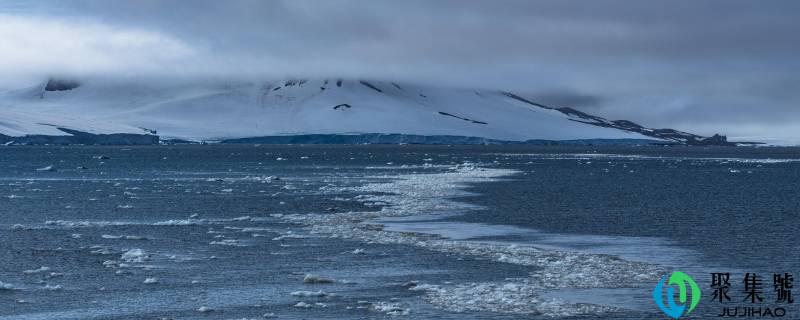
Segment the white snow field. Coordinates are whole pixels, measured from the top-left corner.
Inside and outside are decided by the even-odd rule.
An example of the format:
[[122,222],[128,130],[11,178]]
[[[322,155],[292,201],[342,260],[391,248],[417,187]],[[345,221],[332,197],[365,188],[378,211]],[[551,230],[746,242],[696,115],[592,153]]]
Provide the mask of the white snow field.
[[229,84],[213,83],[171,84],[150,84],[132,81],[87,81],[74,88],[46,89],[47,83],[25,89],[0,92],[0,134],[13,137],[29,135],[69,135],[62,128],[97,134],[124,133],[145,134],[155,132],[164,139],[180,139],[196,141],[217,141],[240,138],[308,134],[389,134],[466,136],[509,141],[603,139],[654,139],[635,133],[577,122],[564,113],[524,101],[515,96],[498,91],[433,88],[389,82],[331,79],[327,80],[300,80]]

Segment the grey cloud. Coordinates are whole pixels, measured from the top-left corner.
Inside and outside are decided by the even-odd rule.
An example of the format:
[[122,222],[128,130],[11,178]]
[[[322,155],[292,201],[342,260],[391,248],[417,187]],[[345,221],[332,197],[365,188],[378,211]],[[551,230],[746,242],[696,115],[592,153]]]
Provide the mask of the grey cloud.
[[590,110],[599,106],[606,102],[607,98],[599,95],[594,95],[577,92],[566,90],[561,90],[559,91],[536,92],[526,95],[530,100],[552,107],[578,107],[578,108]]
[[743,122],[769,130],[771,123],[795,129],[800,137],[800,76],[791,70],[800,70],[800,23],[796,17],[800,9],[799,1],[692,0],[650,1],[609,0],[588,1],[480,0],[295,0],[289,1],[223,0],[141,0],[135,1],[33,0],[28,13],[77,20],[88,20],[115,27],[141,29],[180,39],[200,53],[168,71],[172,74],[195,74],[205,72],[222,76],[342,76],[382,78],[433,83],[442,85],[512,90],[534,96],[546,103],[588,108],[610,118],[628,118],[654,126],[680,126],[687,131],[702,123],[705,131],[734,132]]

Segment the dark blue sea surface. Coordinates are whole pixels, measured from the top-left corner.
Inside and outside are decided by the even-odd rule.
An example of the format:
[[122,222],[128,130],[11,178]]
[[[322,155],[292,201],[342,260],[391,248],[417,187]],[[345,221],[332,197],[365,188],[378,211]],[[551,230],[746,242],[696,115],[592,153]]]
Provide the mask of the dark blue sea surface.
[[[800,318],[797,307],[774,303],[773,274],[788,272],[800,277],[800,150],[795,148],[735,148],[540,146],[315,146],[189,145],[128,147],[0,147],[0,319],[357,319],[370,318],[459,319],[646,318],[663,317],[650,296],[661,272],[682,271],[692,276],[703,290],[703,299],[692,317],[716,318],[723,305],[712,301],[711,272],[731,272],[731,305],[745,306],[742,279],[747,272],[763,276],[764,307],[785,306],[788,318]],[[609,269],[586,275],[561,268],[582,259]],[[347,228],[336,229],[335,222],[347,220]],[[316,276],[334,283],[312,283]],[[626,274],[643,275],[636,279],[623,279]]]

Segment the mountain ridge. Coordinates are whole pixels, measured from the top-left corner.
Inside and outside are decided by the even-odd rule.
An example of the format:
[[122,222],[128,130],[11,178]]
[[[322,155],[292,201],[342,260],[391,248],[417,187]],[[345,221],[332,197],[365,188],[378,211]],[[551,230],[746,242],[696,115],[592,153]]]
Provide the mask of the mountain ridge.
[[457,139],[453,140],[522,143],[528,141],[598,141],[602,140],[637,141],[653,140],[657,143],[671,143],[695,145],[734,145],[721,136],[705,137],[670,129],[650,129],[626,120],[609,120],[570,108],[555,108],[540,104],[507,91],[451,89],[383,81],[338,79],[288,80],[234,83],[172,84],[154,84],[130,82],[81,82],[74,80],[53,78],[37,87],[0,93],[0,135],[9,138],[31,136],[70,136],[70,131],[98,135],[122,134],[159,135],[165,140],[225,142],[251,138],[314,135],[377,135],[365,141],[396,141],[378,136],[385,135],[410,136],[409,141],[427,141],[418,137],[470,137],[479,139]]

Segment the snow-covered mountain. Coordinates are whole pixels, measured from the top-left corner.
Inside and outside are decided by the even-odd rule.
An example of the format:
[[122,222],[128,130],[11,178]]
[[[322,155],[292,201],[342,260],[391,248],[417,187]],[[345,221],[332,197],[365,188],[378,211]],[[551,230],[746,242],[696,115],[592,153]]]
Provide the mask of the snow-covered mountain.
[[[0,93],[0,138],[9,141],[33,136],[48,137],[82,134],[95,135],[157,135],[164,139],[176,139],[194,141],[231,141],[240,138],[310,135],[355,135],[396,134],[408,136],[427,136],[472,137],[490,142],[544,140],[644,139],[685,142],[687,134],[678,132],[677,136],[660,136],[654,131],[626,121],[610,121],[567,108],[557,109],[544,106],[508,92],[480,90],[446,89],[390,82],[334,79],[322,80],[296,80],[230,84],[209,83],[175,84],[169,85],[110,81],[78,82],[52,79],[38,86]],[[703,137],[691,135],[695,141]]]

